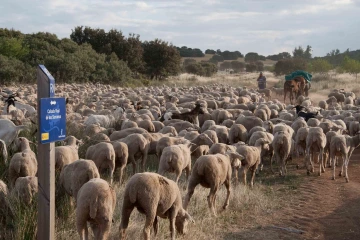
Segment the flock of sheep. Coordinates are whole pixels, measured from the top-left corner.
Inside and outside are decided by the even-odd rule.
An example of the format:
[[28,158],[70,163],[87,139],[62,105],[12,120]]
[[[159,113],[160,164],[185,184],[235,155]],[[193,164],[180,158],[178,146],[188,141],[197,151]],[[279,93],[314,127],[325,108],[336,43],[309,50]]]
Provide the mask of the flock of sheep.
[[[150,239],[151,227],[156,235],[158,228],[158,217],[170,219],[171,239],[175,239],[175,230],[180,234],[186,234],[188,222],[195,222],[187,209],[197,184],[210,189],[208,204],[212,213],[216,216],[216,194],[221,185],[225,185],[227,193],[223,208],[227,208],[232,189],[231,182],[237,183],[240,174],[243,184],[247,185],[247,171],[251,172],[250,186],[254,185],[255,175],[261,171],[265,162],[273,170],[272,162],[277,163],[281,177],[287,174],[286,163],[293,159],[303,159],[304,165],[297,167],[306,169],[307,175],[314,171],[314,163],[319,162],[319,176],[329,166],[333,167],[333,180],[338,159],[343,159],[340,174],[350,181],[347,170],[351,153],[360,145],[359,124],[360,119],[359,102],[354,93],[335,89],[327,99],[314,106],[312,100],[303,96],[297,97],[297,105],[287,105],[271,97],[271,89],[261,91],[240,87],[236,88],[222,85],[214,85],[194,87],[176,87],[118,88],[107,85],[73,84],[57,86],[56,94],[67,98],[67,121],[68,135],[63,146],[56,146],[55,151],[56,185],[58,198],[69,194],[76,202],[76,226],[81,239],[88,239],[88,221],[96,239],[104,239],[108,237],[113,220],[113,214],[117,201],[123,201],[119,231],[120,240],[125,238],[130,216],[135,207],[147,217],[143,231],[144,239]],[[1,90],[1,94],[5,97],[16,89],[19,97],[16,107],[10,106],[9,112],[4,108],[0,121],[0,148],[3,162],[9,169],[6,183],[0,179],[0,215],[12,217],[8,199],[15,196],[26,204],[30,203],[37,192],[37,158],[30,146],[36,144],[23,137],[18,137],[19,132],[36,123],[36,85]],[[158,173],[146,172],[146,162],[149,155],[155,155],[158,160]],[[112,187],[113,181],[126,184],[124,195],[118,200]],[[178,184],[184,170],[187,184],[187,196],[181,196]],[[131,162],[133,175],[124,183],[124,169]],[[174,181],[164,176],[169,173],[175,173]],[[83,160],[79,156],[80,148],[84,148]],[[10,150],[16,153],[8,160]],[[277,94],[283,93],[274,88]],[[141,159],[141,166],[136,166]]]

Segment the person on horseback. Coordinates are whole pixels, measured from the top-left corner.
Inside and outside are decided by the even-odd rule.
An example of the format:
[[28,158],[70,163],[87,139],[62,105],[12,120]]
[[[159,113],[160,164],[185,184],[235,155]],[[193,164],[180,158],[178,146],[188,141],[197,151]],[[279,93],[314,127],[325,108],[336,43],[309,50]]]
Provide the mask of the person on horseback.
[[266,87],[266,78],[261,71],[260,74],[257,80],[258,84],[258,88],[261,89],[265,89]]

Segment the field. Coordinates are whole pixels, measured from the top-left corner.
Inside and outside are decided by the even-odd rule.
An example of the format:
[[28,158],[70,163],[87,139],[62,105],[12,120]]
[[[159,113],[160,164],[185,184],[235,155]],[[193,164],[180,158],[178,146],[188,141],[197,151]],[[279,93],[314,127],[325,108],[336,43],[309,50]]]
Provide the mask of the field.
[[[177,237],[177,239],[250,239],[254,240],[273,239],[360,239],[360,174],[360,151],[355,151],[350,161],[349,169],[350,183],[346,183],[344,178],[338,177],[336,181],[332,181],[330,168],[326,169],[326,173],[320,177],[315,174],[307,177],[305,168],[296,169],[297,163],[303,164],[303,159],[295,159],[287,165],[289,174],[285,177],[272,174],[269,168],[269,162],[265,162],[264,170],[256,176],[254,189],[240,184],[233,184],[229,208],[224,211],[220,210],[226,195],[225,187],[221,187],[217,195],[217,205],[218,217],[214,217],[209,211],[206,198],[209,190],[198,186],[190,202],[188,210],[195,220],[195,224],[190,224],[187,235]],[[234,75],[218,75],[208,78],[185,74],[169,79],[168,86],[193,86],[217,84],[227,84],[235,87],[244,86],[251,88],[256,88],[257,73],[246,73]],[[34,239],[34,234],[36,227],[36,206],[19,206],[13,202],[16,213],[16,221],[0,229],[0,239]],[[328,93],[334,88],[344,88],[356,94],[360,93],[355,77],[347,74],[343,74],[331,77],[314,76],[310,97],[316,106],[319,100],[326,99]],[[56,223],[56,239],[70,240],[79,238],[76,230],[74,209],[66,202],[57,204],[58,212]],[[117,204],[110,239],[118,239],[118,232],[121,216],[122,198],[125,186],[117,183],[113,186],[117,194]],[[128,239],[141,239],[145,217],[134,210],[130,220],[128,231]],[[168,220],[161,219],[157,239],[169,239],[169,224]],[[277,77],[268,72],[264,72],[268,82],[268,87],[281,86],[283,76]],[[150,155],[148,162],[148,171],[157,171],[157,161]],[[0,169],[0,179],[7,179],[7,165],[1,164]],[[186,195],[184,175],[180,181],[182,196]],[[31,131],[27,131],[20,134],[34,141]],[[125,179],[129,178],[131,167],[127,166]],[[274,97],[283,100],[279,95]],[[318,172],[317,164],[314,172]],[[158,86],[163,83],[153,83]]]

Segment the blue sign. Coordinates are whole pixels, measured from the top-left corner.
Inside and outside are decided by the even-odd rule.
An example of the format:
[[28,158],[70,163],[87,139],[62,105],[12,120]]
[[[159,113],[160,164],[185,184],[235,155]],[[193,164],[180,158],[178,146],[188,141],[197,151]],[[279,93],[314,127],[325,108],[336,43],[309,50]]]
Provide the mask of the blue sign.
[[58,141],[64,140],[66,137],[66,107],[65,98],[41,98],[40,101],[40,143],[43,144]]
[[44,74],[48,77],[49,83],[49,91],[50,95],[48,96],[52,97],[55,97],[55,80],[54,78],[46,68],[44,65],[39,65],[40,68]]

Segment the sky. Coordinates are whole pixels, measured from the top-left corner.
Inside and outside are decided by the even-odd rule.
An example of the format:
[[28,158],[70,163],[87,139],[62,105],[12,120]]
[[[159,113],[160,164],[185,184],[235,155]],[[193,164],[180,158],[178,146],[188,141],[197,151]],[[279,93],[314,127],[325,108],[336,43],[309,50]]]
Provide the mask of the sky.
[[185,46],[193,48],[199,48],[204,51],[208,49],[217,49],[233,51],[237,50],[244,54],[248,52],[256,52],[265,56],[285,51],[290,52],[297,46],[312,46],[314,56],[324,56],[333,49],[339,48],[342,53],[345,49],[355,50],[360,49],[360,0],[193,0],[154,0],[132,1],[93,0],[1,0],[0,9],[0,28],[13,28],[24,33],[32,33],[42,31],[54,33],[60,38],[69,38],[72,30],[77,26],[88,26],[107,30],[114,29],[121,30],[126,37],[130,33],[139,34],[142,41],[158,38],[170,42],[177,47]]

